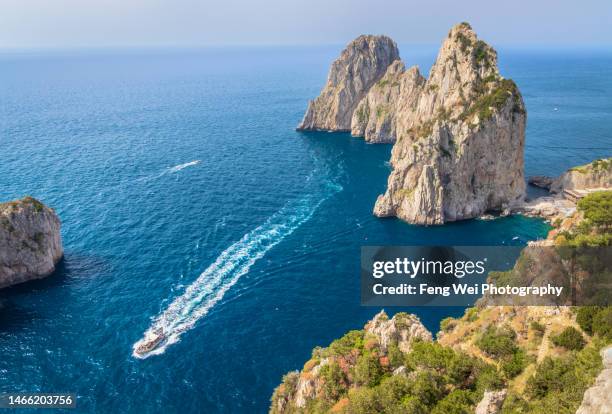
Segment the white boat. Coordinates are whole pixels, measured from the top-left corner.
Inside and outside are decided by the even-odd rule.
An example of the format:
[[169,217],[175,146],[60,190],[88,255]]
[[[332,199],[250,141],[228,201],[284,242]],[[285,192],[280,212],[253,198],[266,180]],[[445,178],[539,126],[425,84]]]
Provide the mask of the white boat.
[[150,333],[135,347],[134,352],[139,356],[143,356],[157,348],[160,344],[166,340],[166,336],[162,328],[160,328]]

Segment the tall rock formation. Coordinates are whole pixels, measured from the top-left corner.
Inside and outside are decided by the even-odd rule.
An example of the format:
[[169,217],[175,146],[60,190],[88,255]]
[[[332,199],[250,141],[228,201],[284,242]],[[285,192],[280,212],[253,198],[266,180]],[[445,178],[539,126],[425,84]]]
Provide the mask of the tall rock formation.
[[452,28],[414,105],[406,105],[395,112],[397,141],[392,150],[391,163],[393,170],[389,176],[387,192],[378,198],[373,213],[380,217],[395,216],[415,224],[437,224],[476,217],[488,210],[500,210],[523,199],[525,188],[523,165],[526,113],[522,98],[514,82],[501,77],[498,71],[496,52],[476,35],[466,22]]
[[54,211],[37,200],[31,197],[26,197],[20,200],[0,204],[0,288],[47,276],[53,272],[57,263],[63,257],[63,251],[60,232],[60,221]]
[[423,78],[416,66],[407,70],[399,59],[395,43],[387,37],[361,36],[349,44],[332,66],[327,83],[320,96],[310,103],[299,129],[317,129],[333,131],[350,130],[353,136],[362,136],[370,143],[395,143],[392,153],[391,164],[393,168],[386,193],[378,198],[373,213],[380,217],[395,216],[415,224],[435,224],[477,217],[487,211],[504,209],[522,201],[525,191],[523,165],[526,113],[522,98],[515,83],[499,75],[496,51],[479,39],[466,22],[452,28],[444,42],[428,79]]
[[388,66],[400,57],[396,44],[389,37],[383,36],[362,35],[350,43],[333,63],[329,72],[327,82],[320,94],[315,100],[309,102],[308,108],[302,121],[296,129],[301,130],[349,131],[351,127],[351,120],[355,108],[368,91],[386,73]]

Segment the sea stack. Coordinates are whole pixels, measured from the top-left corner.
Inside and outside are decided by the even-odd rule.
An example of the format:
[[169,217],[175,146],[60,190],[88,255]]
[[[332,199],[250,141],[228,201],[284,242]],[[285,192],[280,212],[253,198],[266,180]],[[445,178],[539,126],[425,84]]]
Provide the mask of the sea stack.
[[55,270],[55,266],[63,256],[63,250],[60,231],[60,220],[53,210],[32,197],[26,197],[22,199],[4,203],[0,203],[0,288],[48,276]]
[[414,224],[430,225],[478,217],[488,211],[505,210],[521,203],[525,196],[524,151],[526,112],[522,97],[515,83],[499,74],[496,51],[478,38],[468,23],[460,23],[451,29],[441,48],[428,78],[423,77],[416,66],[405,69],[393,40],[383,36],[361,36],[349,44],[332,66],[326,85],[318,98],[310,103],[299,129],[338,131],[350,130],[352,135],[363,137],[369,143],[394,143],[391,159],[392,169],[385,194],[378,197],[373,213],[380,217],[394,216]]
[[478,38],[468,23],[462,23],[452,28],[442,46],[428,78],[416,99],[412,90],[410,100],[417,104],[401,107],[396,114],[397,141],[392,150],[391,163],[392,168],[386,193],[378,198],[373,213],[380,217],[396,216],[411,223],[430,225],[477,217],[489,210],[501,210],[523,201],[525,189],[523,152],[525,136],[526,110],[520,93],[514,82],[500,76],[497,65],[497,54],[490,46]]
[[352,115],[357,105],[373,85],[380,80],[386,72],[389,65],[399,58],[399,52],[394,41],[385,36],[362,35],[350,43],[333,63],[329,72],[327,82],[320,94],[315,100],[309,102],[307,111],[297,129],[304,130],[350,131]]

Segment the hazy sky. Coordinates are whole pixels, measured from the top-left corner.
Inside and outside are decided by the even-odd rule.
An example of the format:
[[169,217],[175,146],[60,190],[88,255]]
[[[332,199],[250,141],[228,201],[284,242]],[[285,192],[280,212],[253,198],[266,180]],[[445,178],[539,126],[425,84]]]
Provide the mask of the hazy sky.
[[468,20],[481,36],[494,44],[517,45],[612,45],[612,0],[516,0],[499,2],[494,0],[261,0],[23,0],[0,0],[0,47],[56,47],[160,45],[181,45],[186,46],[244,44],[343,44],[362,33],[388,34],[399,43],[439,43],[452,24]]

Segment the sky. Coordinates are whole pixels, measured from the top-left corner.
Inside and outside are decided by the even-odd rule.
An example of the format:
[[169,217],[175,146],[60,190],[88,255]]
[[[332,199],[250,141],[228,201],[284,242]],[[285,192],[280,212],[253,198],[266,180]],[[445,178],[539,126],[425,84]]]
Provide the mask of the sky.
[[58,48],[91,47],[242,45],[277,45],[344,44],[360,34],[387,34],[399,43],[438,44],[454,23],[469,21],[479,35],[494,44],[525,46],[549,45],[581,47],[597,46],[612,47],[612,0],[515,0],[504,2],[490,0],[220,0],[0,0],[0,48]]

